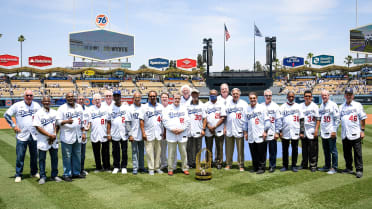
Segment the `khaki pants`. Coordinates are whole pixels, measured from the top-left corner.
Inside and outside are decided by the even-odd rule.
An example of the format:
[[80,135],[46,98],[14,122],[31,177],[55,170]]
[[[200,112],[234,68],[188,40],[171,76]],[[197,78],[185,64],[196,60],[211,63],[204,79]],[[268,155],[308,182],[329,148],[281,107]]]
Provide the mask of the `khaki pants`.
[[187,142],[182,142],[184,143],[178,142],[168,142],[168,171],[172,171],[176,169],[177,168],[173,166],[175,155],[176,157],[177,145],[178,143],[178,147],[181,157],[182,165],[182,169],[183,171],[188,170],[187,161],[187,154],[186,150]]
[[[215,151],[215,161],[217,165],[222,165],[223,161],[223,151],[224,135],[220,136],[215,136],[205,137],[206,146],[208,150],[212,153],[212,159],[213,157],[213,139],[215,139],[216,146]],[[206,158],[208,162],[208,160],[210,159]]]
[[241,137],[237,138],[232,136],[233,137],[226,137],[226,150],[225,148],[226,156],[226,162],[227,166],[232,166],[234,149],[235,145],[235,141],[237,145],[238,159],[238,164],[239,168],[243,168],[244,166],[244,142],[243,137]]
[[167,158],[166,153],[167,155],[166,151],[167,153],[167,141],[165,140],[161,140],[161,162],[160,167],[162,168],[166,168],[167,166]]
[[148,166],[149,171],[153,171],[159,169],[160,169],[160,163],[161,145],[161,141],[156,139],[152,141],[145,141],[145,146],[147,158]]

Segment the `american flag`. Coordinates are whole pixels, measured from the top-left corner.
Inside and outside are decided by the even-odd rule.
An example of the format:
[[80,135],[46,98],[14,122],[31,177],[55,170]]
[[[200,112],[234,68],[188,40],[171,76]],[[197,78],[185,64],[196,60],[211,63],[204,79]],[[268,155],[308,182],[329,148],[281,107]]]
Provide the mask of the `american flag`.
[[227,29],[226,25],[224,25],[225,35],[225,39],[227,42],[230,37],[230,35]]

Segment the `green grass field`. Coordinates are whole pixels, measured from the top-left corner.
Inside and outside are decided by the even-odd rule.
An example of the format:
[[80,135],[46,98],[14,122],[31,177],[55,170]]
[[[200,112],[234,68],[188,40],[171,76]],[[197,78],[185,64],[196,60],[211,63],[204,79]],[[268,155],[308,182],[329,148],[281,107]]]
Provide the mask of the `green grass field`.
[[[320,172],[312,173],[307,170],[302,170],[297,173],[285,172],[266,173],[262,175],[258,175],[247,172],[240,172],[236,169],[228,171],[213,169],[213,178],[209,181],[198,181],[194,179],[194,169],[191,169],[191,176],[186,176],[179,172],[171,177],[165,174],[152,176],[141,174],[134,176],[130,173],[126,175],[106,173],[95,174],[90,172],[86,179],[76,180],[70,183],[62,182],[58,183],[49,181],[43,185],[38,185],[37,179],[29,177],[29,155],[26,156],[24,171],[25,179],[19,184],[14,183],[15,163],[16,158],[15,151],[15,138],[12,130],[0,130],[0,166],[2,170],[0,174],[0,208],[371,208],[372,194],[372,125],[367,125],[366,130],[366,137],[363,146],[364,176],[359,180],[353,175],[339,173],[334,175],[330,175]],[[86,167],[88,171],[92,171],[94,167],[93,153],[90,142],[87,144]],[[339,169],[345,168],[340,137],[338,141],[339,161]],[[323,166],[324,162],[321,143],[319,149],[319,158],[318,167]],[[61,153],[59,151],[59,174],[63,173]],[[129,164],[127,168],[132,169],[130,149],[130,145],[128,149]],[[50,159],[48,155],[47,160],[47,175],[50,176]],[[372,114],[372,106],[365,106],[366,112]],[[246,161],[245,165],[247,170],[251,168],[251,162]],[[281,158],[276,164],[281,168]],[[300,156],[298,162],[302,161]]]

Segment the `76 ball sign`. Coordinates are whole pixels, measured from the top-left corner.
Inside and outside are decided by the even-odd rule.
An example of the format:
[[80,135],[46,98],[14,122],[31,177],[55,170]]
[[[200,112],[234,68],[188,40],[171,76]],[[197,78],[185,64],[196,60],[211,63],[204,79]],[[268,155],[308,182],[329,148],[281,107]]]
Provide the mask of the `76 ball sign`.
[[97,27],[102,28],[103,28],[107,25],[109,21],[107,16],[103,14],[100,14],[96,16],[96,18],[95,22],[97,26]]

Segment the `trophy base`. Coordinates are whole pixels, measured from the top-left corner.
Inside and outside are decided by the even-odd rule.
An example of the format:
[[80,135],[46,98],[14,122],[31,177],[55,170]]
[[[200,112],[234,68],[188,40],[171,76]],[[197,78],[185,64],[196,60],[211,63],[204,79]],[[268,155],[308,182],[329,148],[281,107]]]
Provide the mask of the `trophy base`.
[[195,178],[198,180],[211,180],[212,178],[212,177],[211,173],[205,173],[204,175],[200,175],[202,174],[198,172],[198,174],[197,172]]

